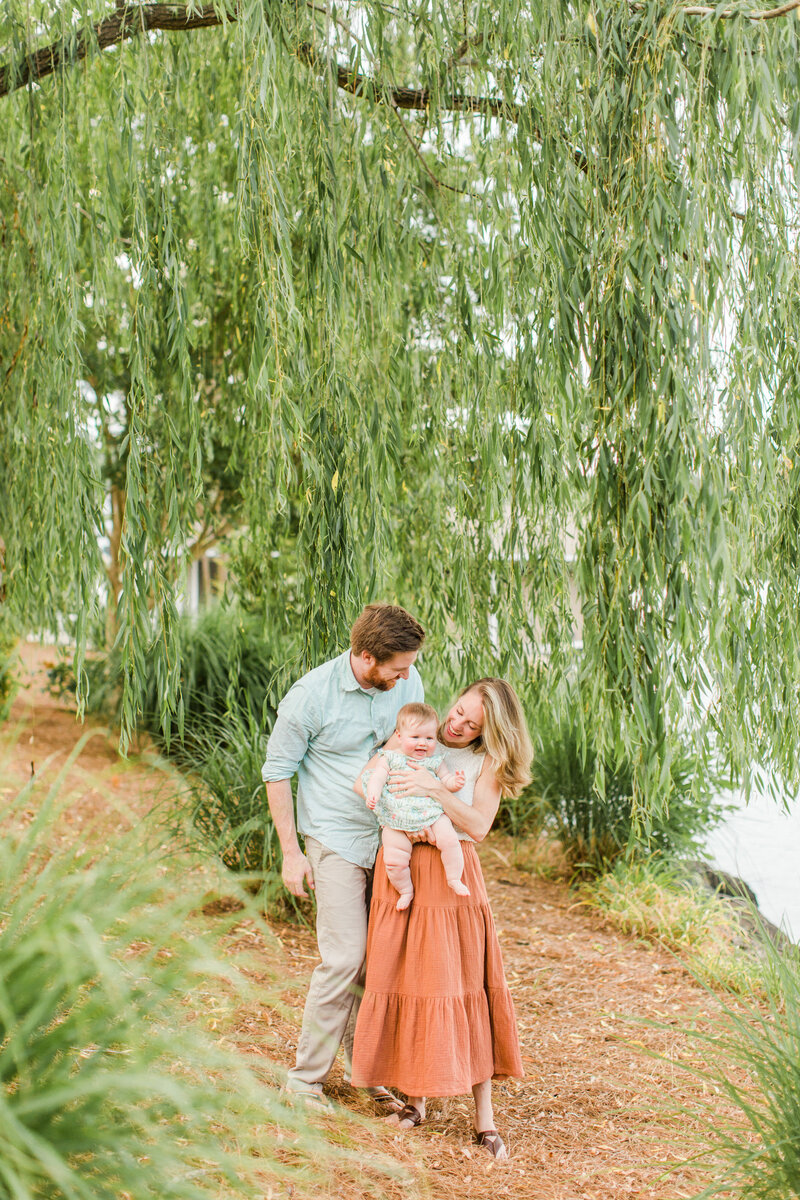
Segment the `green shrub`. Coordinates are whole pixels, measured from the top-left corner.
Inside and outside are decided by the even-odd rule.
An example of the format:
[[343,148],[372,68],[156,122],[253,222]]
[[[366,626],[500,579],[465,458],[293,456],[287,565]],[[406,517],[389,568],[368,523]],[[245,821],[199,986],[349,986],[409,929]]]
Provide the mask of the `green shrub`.
[[16,660],[16,649],[17,637],[0,617],[0,722],[6,719],[16,687],[14,676],[14,667]]
[[[532,809],[536,797],[540,798],[543,822],[559,840],[576,875],[601,875],[622,855],[640,851],[667,855],[686,850],[718,819],[723,807],[713,799],[713,779],[705,782],[694,777],[694,757],[678,743],[669,766],[670,796],[667,807],[648,816],[646,824],[635,812],[632,763],[625,760],[600,763],[593,744],[583,742],[578,721],[574,714],[554,719],[546,711],[539,714],[533,725],[535,750],[532,784],[525,802]],[[597,780],[604,779],[604,794],[600,794]]]
[[[260,713],[264,730],[270,728],[275,715],[268,698],[276,672],[276,662],[262,622],[255,616],[241,612],[238,608],[220,606],[206,610],[199,616],[182,618],[179,631],[180,653],[180,700],[178,708],[166,724],[161,720],[156,677],[151,678],[143,699],[140,727],[149,733],[169,752],[176,742],[179,749],[204,740],[233,714]],[[85,665],[88,688],[86,703],[87,711],[120,723],[123,664],[120,650],[115,647],[107,655],[88,660]],[[52,687],[59,692],[75,691],[75,681],[70,667],[63,664],[49,672]]]
[[[250,1136],[266,1118],[290,1127],[299,1121],[279,1105],[276,1093],[258,1082],[235,1053],[224,1049],[188,1019],[184,998],[205,987],[216,972],[232,987],[230,967],[216,964],[209,947],[186,933],[191,896],[184,887],[182,900],[167,897],[162,866],[143,846],[141,831],[106,849],[105,855],[63,848],[61,814],[53,804],[60,782],[44,800],[35,780],[20,795],[17,809],[4,811],[0,843],[0,1045],[2,1154],[0,1158],[0,1198],[144,1199],[153,1196],[183,1200],[224,1195],[230,1198],[263,1193],[254,1171],[285,1180],[290,1169]],[[301,1136],[297,1159],[324,1164],[326,1154]]]
[[[141,725],[191,780],[190,823],[206,847],[219,854],[229,869],[261,874],[266,892],[278,892],[280,881],[276,836],[271,822],[260,772],[265,756],[267,736],[275,715],[268,698],[276,670],[261,621],[234,608],[218,607],[181,622],[181,700],[175,720],[165,727],[160,720],[155,678],[146,691]],[[123,667],[118,650],[87,663],[88,709],[118,721]],[[166,813],[167,824],[175,831],[186,815],[184,791],[173,799],[177,809]],[[53,686],[75,688],[69,672],[63,667],[50,673]]]

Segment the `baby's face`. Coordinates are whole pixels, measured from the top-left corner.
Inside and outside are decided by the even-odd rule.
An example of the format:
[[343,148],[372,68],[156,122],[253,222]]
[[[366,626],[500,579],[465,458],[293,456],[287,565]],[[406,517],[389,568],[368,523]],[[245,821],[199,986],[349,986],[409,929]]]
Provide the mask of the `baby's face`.
[[401,752],[411,758],[423,759],[433,754],[435,749],[437,737],[437,724],[431,721],[420,723],[404,725],[397,729],[397,734]]

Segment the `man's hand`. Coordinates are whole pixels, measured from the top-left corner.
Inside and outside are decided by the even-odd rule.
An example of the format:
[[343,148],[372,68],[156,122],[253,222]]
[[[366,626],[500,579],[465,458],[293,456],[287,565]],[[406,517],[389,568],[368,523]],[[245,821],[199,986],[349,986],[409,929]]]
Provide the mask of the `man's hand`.
[[389,791],[400,798],[415,795],[428,795],[435,794],[435,789],[440,787],[440,779],[425,766],[424,761],[417,763],[409,763],[406,768],[390,772],[389,779]]
[[431,827],[427,827],[418,831],[406,833],[407,838],[412,844],[425,842],[423,843],[435,844],[435,836]]
[[283,883],[290,892],[297,897],[308,897],[303,884],[307,881],[310,890],[313,891],[315,887],[311,865],[305,855],[298,850],[297,854],[293,854],[289,856],[284,855],[282,874]]

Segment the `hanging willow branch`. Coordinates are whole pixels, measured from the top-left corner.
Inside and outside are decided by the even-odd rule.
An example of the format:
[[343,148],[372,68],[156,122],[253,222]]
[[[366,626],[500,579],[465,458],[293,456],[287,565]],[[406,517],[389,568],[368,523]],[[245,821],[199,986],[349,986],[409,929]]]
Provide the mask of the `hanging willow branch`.
[[[569,5],[497,0],[483,50],[461,0],[440,0],[423,30],[386,23],[384,6],[359,5],[355,30],[323,0],[291,6],[236,0],[112,5],[101,21],[94,0],[3,0],[1,94],[27,87],[0,122],[0,508],[5,546],[5,610],[24,628],[62,629],[74,619],[79,656],[92,640],[118,646],[125,668],[123,720],[133,730],[147,685],[156,679],[162,715],[180,712],[176,608],[188,558],[220,529],[237,531],[225,547],[231,591],[261,613],[278,662],[312,665],[346,644],[349,622],[366,599],[397,599],[432,632],[425,666],[432,687],[498,673],[515,680],[533,710],[575,713],[599,764],[636,763],[635,794],[649,813],[667,799],[677,731],[690,728],[700,756],[740,772],[762,761],[800,789],[800,642],[796,628],[800,563],[800,265],[789,217],[799,181],[798,24],[769,20],[800,8],[800,0],[758,13],[731,0],[697,37],[637,0],[595,0],[586,33]],[[148,30],[186,31],[232,23],[225,36],[158,38],[154,53],[124,53],[118,70],[70,66]],[[444,185],[437,157],[467,166],[471,194],[435,204],[419,170]],[[675,0],[670,15],[703,19],[707,0]],[[414,138],[403,111],[423,114],[425,144]],[[22,42],[33,8],[51,24]],[[119,565],[109,589],[102,552],[110,545]],[[64,87],[35,85],[56,72]]]
[[[238,20],[238,12],[235,7],[220,14],[212,5],[196,11],[173,5],[146,4],[123,6],[112,16],[76,34],[74,38],[62,38],[30,55],[16,68],[8,64],[0,67],[0,97],[85,59],[92,48],[105,50],[143,32],[158,30],[180,32],[212,27]],[[394,87],[378,83],[370,77],[338,65],[336,75],[338,88],[355,96],[386,105],[395,110],[428,111],[431,105],[431,93],[425,88]],[[523,110],[520,106],[497,98],[455,93],[449,96],[437,97],[437,107],[443,111],[483,114],[517,123]],[[325,65],[310,43],[302,43],[295,52],[300,61],[312,69],[321,70]],[[574,163],[585,173],[588,168],[587,158],[579,149],[572,149]],[[543,132],[533,124],[530,131],[536,141],[543,141]]]
[[[93,47],[103,51],[142,32],[158,30],[184,32],[221,25],[238,19],[237,8],[220,13],[211,4],[199,10],[168,4],[122,5],[114,14],[86,30],[78,31],[73,38],[61,38],[30,55],[18,66],[7,64],[0,67],[0,97],[83,60]],[[368,95],[385,100],[397,108],[427,109],[431,100],[426,89],[380,87],[366,77],[339,67],[339,86],[355,95]],[[515,121],[519,119],[519,108],[500,99],[456,94],[440,102],[445,110],[482,113]],[[742,16],[752,20],[771,20],[800,9],[800,0],[791,0],[780,6],[766,11],[721,10],[703,6],[688,6],[681,9],[685,16],[716,16],[722,20]],[[314,49],[304,44],[297,51],[299,57],[310,64]],[[450,61],[455,63],[470,43],[468,38]],[[637,12],[643,5],[633,4]]]
[[[112,16],[96,24],[89,30],[81,30],[72,38],[62,38],[30,55],[17,67],[7,64],[0,68],[0,97],[84,59],[93,48],[105,50],[143,32],[156,31],[184,32],[221,25],[238,20],[238,11],[235,7],[220,14],[211,4],[196,12],[173,4],[124,5]],[[369,78],[339,66],[338,71],[338,87],[356,96],[369,98],[401,109],[424,110],[430,107],[429,90],[379,85]],[[447,111],[473,112],[518,121],[520,108],[495,98],[456,94],[440,100],[440,107]],[[296,51],[298,58],[308,66],[319,67],[318,57],[311,45],[303,44]]]

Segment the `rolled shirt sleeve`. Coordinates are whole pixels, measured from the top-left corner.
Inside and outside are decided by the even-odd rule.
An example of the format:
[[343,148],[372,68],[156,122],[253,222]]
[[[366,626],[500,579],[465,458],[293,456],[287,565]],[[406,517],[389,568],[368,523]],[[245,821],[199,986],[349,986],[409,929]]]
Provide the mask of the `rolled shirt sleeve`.
[[277,716],[267,746],[266,758],[262,768],[262,779],[265,783],[291,779],[297,772],[307,752],[311,740],[319,728],[319,718],[313,696],[309,695],[302,680],[295,683],[279,705]]

